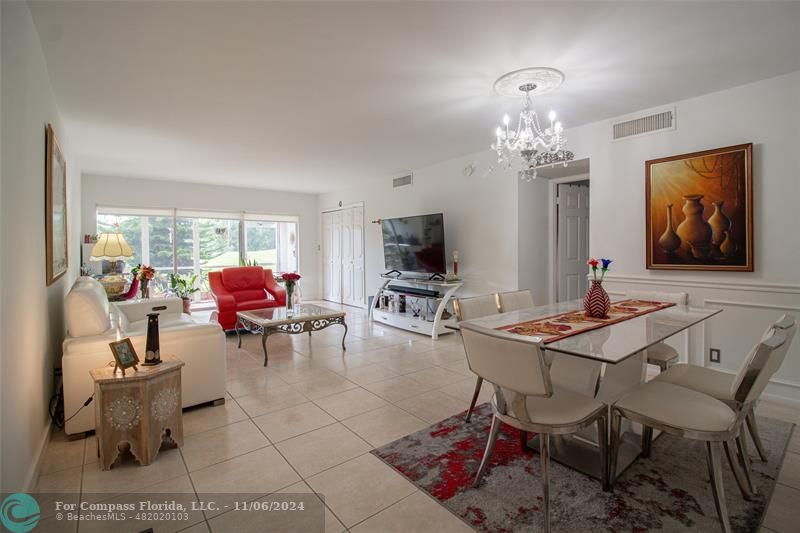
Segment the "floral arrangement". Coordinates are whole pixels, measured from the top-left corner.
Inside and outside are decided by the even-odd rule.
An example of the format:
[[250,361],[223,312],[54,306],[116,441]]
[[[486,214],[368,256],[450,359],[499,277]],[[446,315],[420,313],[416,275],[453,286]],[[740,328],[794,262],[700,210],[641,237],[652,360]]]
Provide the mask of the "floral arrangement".
[[[599,262],[597,259],[592,258],[587,260],[587,264],[592,268],[593,280],[602,282],[604,278],[605,273],[609,270],[609,266],[614,260],[610,259],[601,258]],[[600,266],[601,273],[599,281],[597,275],[598,266]]]
[[298,273],[294,272],[296,273],[283,273],[281,277],[284,282],[288,285],[294,285],[297,281],[301,279],[301,277]]
[[156,272],[154,268],[148,265],[139,264],[132,269],[132,273],[137,276],[140,281],[148,281],[154,278]]
[[281,278],[285,283],[287,295],[286,302],[287,309],[291,311],[293,309],[295,301],[295,297],[294,290],[296,282],[302,278],[298,273],[294,272],[292,273],[283,273]]

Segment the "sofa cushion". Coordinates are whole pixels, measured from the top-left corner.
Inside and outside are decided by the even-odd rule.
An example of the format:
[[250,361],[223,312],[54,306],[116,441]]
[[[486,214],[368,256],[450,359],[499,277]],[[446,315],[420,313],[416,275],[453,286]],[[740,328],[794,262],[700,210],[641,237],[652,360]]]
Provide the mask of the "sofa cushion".
[[227,291],[234,292],[245,290],[260,289],[264,289],[264,271],[262,267],[258,266],[249,267],[227,268],[222,270],[222,281]]
[[101,334],[110,328],[109,309],[109,303],[104,289],[98,281],[89,277],[79,277],[67,295],[65,301],[65,312],[68,334],[74,337],[83,337]]

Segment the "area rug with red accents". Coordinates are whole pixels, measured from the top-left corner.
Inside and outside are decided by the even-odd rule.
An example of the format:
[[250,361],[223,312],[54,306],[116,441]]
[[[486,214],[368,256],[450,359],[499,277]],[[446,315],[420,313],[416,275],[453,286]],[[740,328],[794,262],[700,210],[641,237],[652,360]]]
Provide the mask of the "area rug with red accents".
[[[491,406],[487,403],[477,408],[468,424],[461,413],[372,451],[377,456],[476,530],[495,533],[541,531],[543,526],[540,464],[538,455],[522,450],[519,432],[505,425],[502,430],[489,467],[479,488],[471,487],[486,443],[491,421]],[[602,492],[600,482],[555,462],[551,461],[551,526],[554,531],[577,532],[646,532],[655,531],[678,532],[689,530],[712,532],[720,530],[707,473],[704,443],[662,435],[654,441],[650,459],[638,460],[619,477],[611,492]],[[758,492],[750,503],[743,499],[723,455],[724,484],[731,525],[735,532],[757,532],[766,509],[793,429],[792,424],[766,418],[758,418],[759,428],[769,459],[765,464],[756,460],[752,463],[753,481]]]

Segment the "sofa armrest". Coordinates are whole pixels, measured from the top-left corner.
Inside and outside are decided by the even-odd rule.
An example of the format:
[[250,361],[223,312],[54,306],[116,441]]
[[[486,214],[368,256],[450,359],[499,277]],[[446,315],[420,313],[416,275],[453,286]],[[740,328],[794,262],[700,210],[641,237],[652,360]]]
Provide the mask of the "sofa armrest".
[[265,289],[276,301],[280,305],[286,305],[286,290],[278,284],[275,280],[271,270],[267,269],[265,271]]
[[183,310],[183,304],[181,299],[176,297],[169,297],[165,298],[160,298],[144,300],[117,302],[111,304],[124,318],[123,324],[147,319],[147,314],[152,313],[160,313],[164,314],[171,313],[181,314]]
[[236,301],[232,294],[227,290],[222,282],[222,277],[221,272],[213,272],[209,272],[209,287],[213,298],[219,311],[235,311],[237,307]]

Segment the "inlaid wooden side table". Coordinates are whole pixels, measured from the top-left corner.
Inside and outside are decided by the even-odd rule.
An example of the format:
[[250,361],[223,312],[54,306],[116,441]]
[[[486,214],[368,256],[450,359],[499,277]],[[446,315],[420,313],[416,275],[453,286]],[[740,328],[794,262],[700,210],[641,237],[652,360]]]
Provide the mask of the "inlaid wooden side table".
[[162,357],[162,363],[154,366],[139,366],[137,371],[127,370],[124,377],[120,371],[115,372],[113,367],[105,367],[89,371],[94,381],[96,434],[100,461],[103,470],[108,470],[119,455],[119,445],[124,442],[129,443],[131,452],[141,465],[149,465],[156,457],[164,440],[170,440],[178,446],[183,446],[181,383],[181,368],[186,363],[171,357]]

